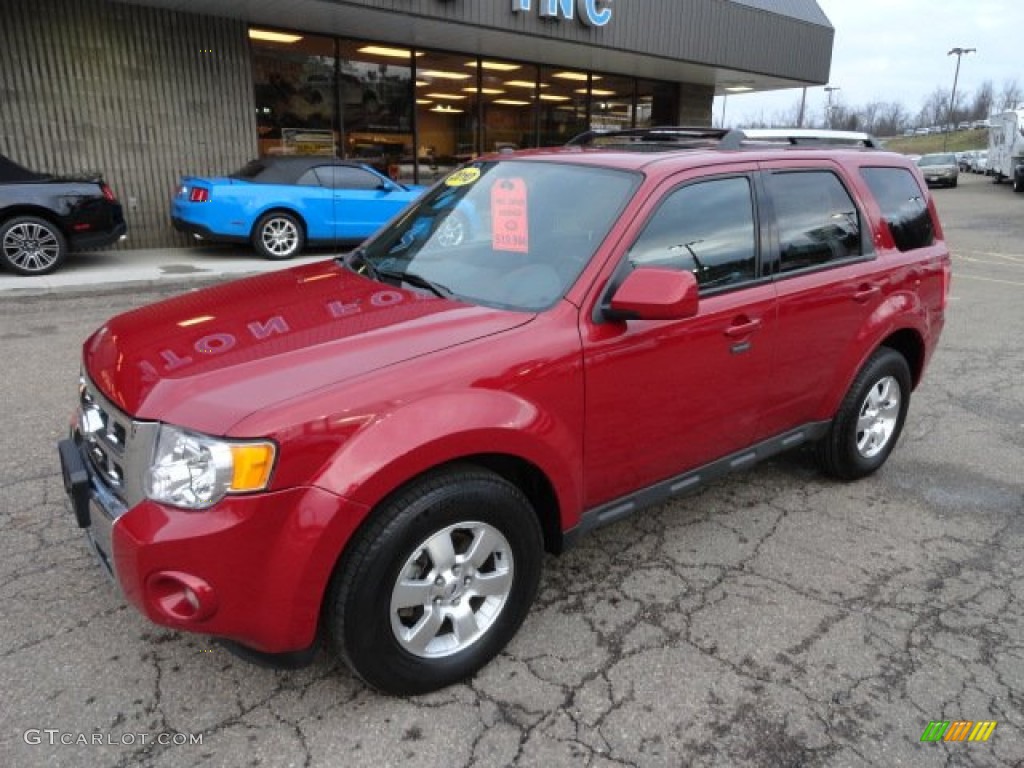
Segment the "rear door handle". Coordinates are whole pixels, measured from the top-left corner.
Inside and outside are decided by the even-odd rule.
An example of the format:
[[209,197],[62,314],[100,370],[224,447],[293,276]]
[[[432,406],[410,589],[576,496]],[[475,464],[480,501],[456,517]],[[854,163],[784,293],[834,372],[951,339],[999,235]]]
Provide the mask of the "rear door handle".
[[860,285],[853,295],[853,300],[859,303],[864,303],[877,296],[881,293],[881,288],[876,285]]
[[725,330],[725,335],[731,338],[736,338],[749,335],[758,330],[762,323],[760,319],[737,318],[731,326]]

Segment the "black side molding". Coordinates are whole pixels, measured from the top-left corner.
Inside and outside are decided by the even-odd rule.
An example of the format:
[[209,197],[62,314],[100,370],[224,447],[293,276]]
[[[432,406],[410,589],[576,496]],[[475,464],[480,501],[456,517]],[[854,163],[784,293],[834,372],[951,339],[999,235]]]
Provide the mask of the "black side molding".
[[824,437],[831,425],[831,421],[810,423],[705,465],[584,512],[578,525],[563,534],[563,551],[574,545],[583,534],[615,522],[639,511],[693,491],[733,471],[751,466],[763,460],[808,442],[813,442]]

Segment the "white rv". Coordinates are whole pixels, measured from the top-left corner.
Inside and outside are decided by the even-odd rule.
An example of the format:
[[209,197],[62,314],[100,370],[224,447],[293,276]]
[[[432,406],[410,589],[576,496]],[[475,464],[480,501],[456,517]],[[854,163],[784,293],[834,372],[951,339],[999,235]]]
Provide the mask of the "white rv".
[[988,160],[989,173],[995,176],[997,182],[1007,179],[1012,179],[1014,192],[1024,192],[1024,108],[998,113],[990,118]]

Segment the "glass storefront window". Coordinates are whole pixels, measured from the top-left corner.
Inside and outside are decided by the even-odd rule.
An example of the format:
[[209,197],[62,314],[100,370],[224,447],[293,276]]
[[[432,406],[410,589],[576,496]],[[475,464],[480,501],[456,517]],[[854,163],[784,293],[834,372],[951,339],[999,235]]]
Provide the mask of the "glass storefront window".
[[276,40],[252,38],[252,56],[257,116],[259,155],[264,156],[274,154],[335,154],[337,122],[335,91],[335,43],[333,39],[308,35],[288,35]]
[[572,138],[588,129],[588,73],[562,68],[541,67],[541,88],[539,110],[539,146],[556,146],[563,145]]
[[298,32],[261,38],[251,30],[260,155],[310,153],[331,154],[368,163],[399,181],[429,184],[477,155],[503,150],[562,145],[586,130],[612,130],[675,124],[679,121],[680,87],[675,83],[502,60],[466,54],[417,50],[399,45],[315,36]]
[[537,85],[537,69],[535,65],[487,59],[482,62],[481,80],[482,84],[482,143],[479,151],[484,153],[510,149],[521,149],[535,146],[535,112]]
[[590,127],[595,130],[624,130],[634,127],[634,97],[635,79],[605,74],[600,75],[594,74],[591,89],[591,114]]
[[416,110],[418,137],[417,154],[420,183],[429,183],[446,174],[458,165],[473,157],[477,152],[476,142],[478,106],[477,83],[478,79],[477,60],[473,56],[418,51],[416,62]]
[[[342,131],[340,156],[369,163],[396,180],[406,175],[411,180],[414,155],[413,124],[412,50],[399,46],[376,44],[363,41],[341,40],[339,48],[338,85]],[[409,171],[403,175],[403,166]]]

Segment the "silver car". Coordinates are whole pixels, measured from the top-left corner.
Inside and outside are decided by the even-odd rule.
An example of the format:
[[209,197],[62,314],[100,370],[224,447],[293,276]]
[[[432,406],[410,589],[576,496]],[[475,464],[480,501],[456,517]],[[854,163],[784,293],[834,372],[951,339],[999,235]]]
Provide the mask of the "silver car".
[[924,155],[916,162],[923,174],[926,182],[929,186],[941,186],[956,187],[958,182],[959,169],[955,153],[934,153]]

